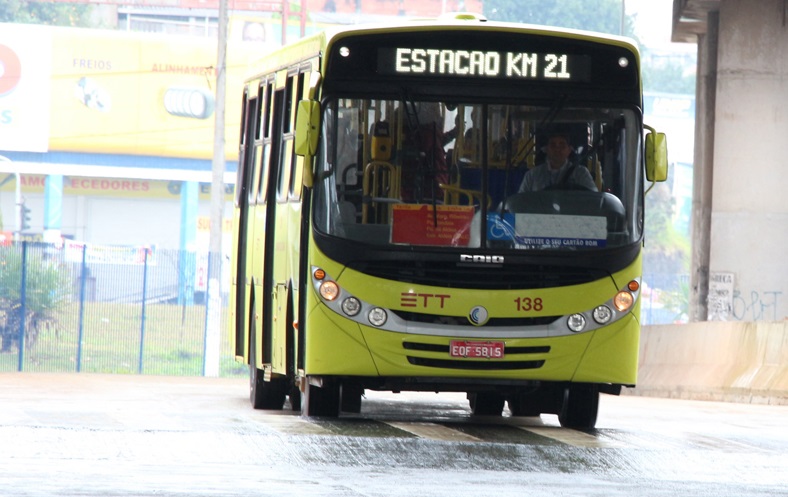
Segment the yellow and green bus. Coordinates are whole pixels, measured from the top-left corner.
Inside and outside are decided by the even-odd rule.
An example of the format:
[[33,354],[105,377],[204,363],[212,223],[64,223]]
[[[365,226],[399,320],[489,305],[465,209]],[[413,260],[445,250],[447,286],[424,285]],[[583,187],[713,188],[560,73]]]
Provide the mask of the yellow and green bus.
[[639,54],[630,40],[582,32],[489,22],[477,16],[459,14],[450,18],[375,26],[356,26],[307,38],[266,55],[244,86],[240,155],[235,198],[230,306],[230,322],[236,359],[250,366],[250,401],[255,408],[283,409],[286,404],[308,416],[336,416],[360,411],[364,391],[466,392],[474,415],[501,415],[506,404],[514,417],[556,413],[562,426],[589,428],[595,426],[600,393],[614,394],[635,385],[637,377],[645,184],[667,178],[666,138],[643,124]]

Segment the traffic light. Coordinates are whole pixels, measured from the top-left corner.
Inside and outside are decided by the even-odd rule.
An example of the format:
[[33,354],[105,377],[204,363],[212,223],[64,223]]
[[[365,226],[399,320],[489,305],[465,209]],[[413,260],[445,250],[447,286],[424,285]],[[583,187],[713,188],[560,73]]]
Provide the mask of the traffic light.
[[30,211],[32,210],[23,203],[21,205],[21,213],[20,211],[21,218],[21,222],[20,224],[21,228],[20,232],[29,229],[31,226],[31,218]]

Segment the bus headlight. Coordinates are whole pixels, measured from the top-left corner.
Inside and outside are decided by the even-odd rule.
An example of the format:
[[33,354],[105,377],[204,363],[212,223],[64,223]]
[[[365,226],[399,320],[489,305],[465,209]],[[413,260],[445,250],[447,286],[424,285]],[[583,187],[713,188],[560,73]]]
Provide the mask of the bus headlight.
[[601,325],[608,323],[613,317],[613,313],[611,309],[605,305],[600,305],[594,309],[593,313],[593,317],[596,322]]
[[567,321],[567,325],[570,330],[574,332],[580,332],[585,328],[586,324],[586,318],[581,314],[573,314],[568,317]]
[[351,317],[356,316],[361,310],[361,302],[357,298],[353,297],[349,297],[344,299],[341,305],[343,312],[347,315]]
[[618,311],[623,312],[627,311],[634,303],[634,296],[630,292],[622,290],[616,294],[613,300],[613,304]]
[[323,298],[328,301],[333,301],[338,297],[339,293],[339,287],[335,282],[331,281],[322,281],[319,287],[319,292],[322,297]]
[[385,310],[379,307],[375,307],[369,312],[368,317],[369,322],[373,325],[378,327],[384,325],[387,319],[387,314]]

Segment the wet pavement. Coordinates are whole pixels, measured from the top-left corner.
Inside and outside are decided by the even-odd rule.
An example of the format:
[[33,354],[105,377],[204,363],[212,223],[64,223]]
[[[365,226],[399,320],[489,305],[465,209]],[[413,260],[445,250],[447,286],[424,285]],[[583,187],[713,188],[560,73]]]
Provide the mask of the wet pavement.
[[602,396],[597,430],[585,432],[561,428],[555,415],[538,418],[473,417],[462,394],[399,394],[368,392],[360,414],[333,419],[304,418],[290,411],[254,411],[248,404],[246,379],[68,374],[0,373],[0,496],[283,496],[402,497],[527,496],[788,496],[788,407],[687,401],[626,396]]

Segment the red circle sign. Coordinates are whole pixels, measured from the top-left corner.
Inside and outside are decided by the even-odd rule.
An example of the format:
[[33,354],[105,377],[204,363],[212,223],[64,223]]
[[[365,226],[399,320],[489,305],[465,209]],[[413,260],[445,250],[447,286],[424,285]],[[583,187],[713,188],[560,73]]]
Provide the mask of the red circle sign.
[[0,96],[10,92],[16,87],[21,77],[21,62],[17,54],[8,46],[0,44]]

